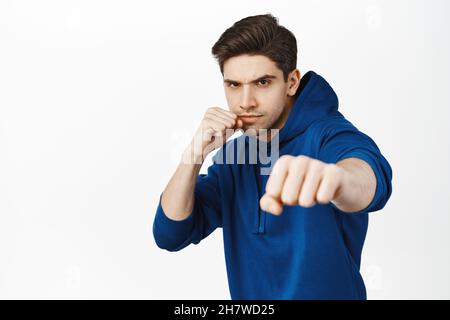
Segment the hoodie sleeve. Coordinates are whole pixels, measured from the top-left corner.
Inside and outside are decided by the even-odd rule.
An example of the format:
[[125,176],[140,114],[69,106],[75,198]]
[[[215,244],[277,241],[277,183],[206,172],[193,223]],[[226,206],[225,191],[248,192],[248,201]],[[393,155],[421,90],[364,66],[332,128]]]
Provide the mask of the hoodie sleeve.
[[214,163],[208,169],[207,174],[199,174],[194,189],[194,205],[191,214],[183,220],[179,221],[173,220],[167,217],[161,205],[162,192],[160,196],[153,224],[153,236],[158,247],[170,251],[179,251],[192,243],[197,244],[211,233],[218,227],[222,225],[221,203],[218,182],[218,164]]
[[341,116],[336,119],[331,120],[322,132],[321,143],[319,154],[319,160],[329,163],[336,163],[344,159],[354,157],[363,160],[369,164],[375,174],[377,182],[376,192],[371,202],[366,208],[354,213],[371,212],[381,210],[390,198],[392,191],[392,169],[388,162],[382,154],[374,141],[367,135],[360,131],[347,120]]

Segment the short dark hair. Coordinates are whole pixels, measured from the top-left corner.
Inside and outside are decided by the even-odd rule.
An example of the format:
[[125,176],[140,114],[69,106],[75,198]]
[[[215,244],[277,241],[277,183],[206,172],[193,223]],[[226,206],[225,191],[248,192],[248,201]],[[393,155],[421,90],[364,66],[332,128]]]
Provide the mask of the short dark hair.
[[236,22],[221,35],[219,39],[212,48],[212,53],[219,65],[223,76],[223,67],[226,60],[232,57],[244,54],[253,55],[263,55],[275,62],[278,68],[283,71],[284,80],[286,83],[289,73],[296,69],[297,57],[297,45],[295,35],[284,27],[278,24],[278,19],[268,12],[268,14],[251,16],[244,18]]

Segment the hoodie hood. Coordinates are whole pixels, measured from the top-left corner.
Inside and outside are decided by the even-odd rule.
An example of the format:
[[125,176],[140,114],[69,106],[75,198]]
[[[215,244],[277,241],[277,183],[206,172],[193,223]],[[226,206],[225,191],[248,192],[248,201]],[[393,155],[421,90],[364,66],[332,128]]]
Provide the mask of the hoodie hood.
[[283,144],[301,134],[308,128],[311,123],[326,116],[338,110],[338,99],[336,94],[330,85],[324,78],[313,71],[308,71],[301,79],[299,89],[298,87],[299,92],[290,112],[287,120],[279,132],[279,141],[280,145]]

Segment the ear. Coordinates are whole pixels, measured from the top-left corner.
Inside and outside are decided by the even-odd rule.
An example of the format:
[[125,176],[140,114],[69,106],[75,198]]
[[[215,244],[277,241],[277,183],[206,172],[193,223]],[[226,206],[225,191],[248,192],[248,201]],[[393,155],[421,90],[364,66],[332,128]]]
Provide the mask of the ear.
[[289,96],[294,96],[300,84],[301,74],[299,70],[299,69],[296,68],[290,73],[287,80],[289,84],[288,95]]

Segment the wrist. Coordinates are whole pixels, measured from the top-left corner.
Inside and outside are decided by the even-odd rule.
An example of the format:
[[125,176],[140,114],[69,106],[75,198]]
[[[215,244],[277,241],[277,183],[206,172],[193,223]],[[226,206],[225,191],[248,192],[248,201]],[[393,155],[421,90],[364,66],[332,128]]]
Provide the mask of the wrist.
[[200,149],[191,144],[190,144],[184,151],[182,154],[182,163],[187,164],[197,164],[201,165],[202,164],[204,160],[203,151],[201,150],[197,150],[195,149]]

